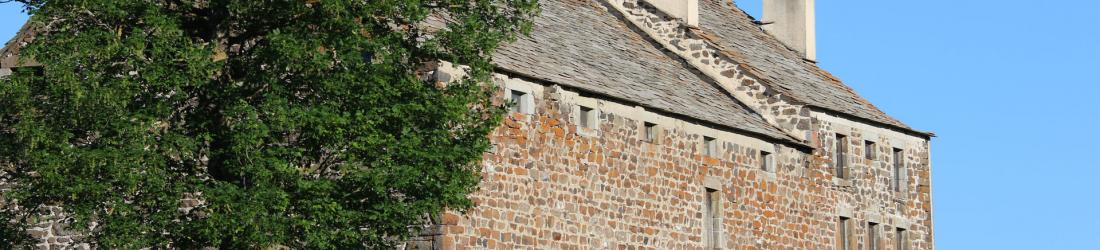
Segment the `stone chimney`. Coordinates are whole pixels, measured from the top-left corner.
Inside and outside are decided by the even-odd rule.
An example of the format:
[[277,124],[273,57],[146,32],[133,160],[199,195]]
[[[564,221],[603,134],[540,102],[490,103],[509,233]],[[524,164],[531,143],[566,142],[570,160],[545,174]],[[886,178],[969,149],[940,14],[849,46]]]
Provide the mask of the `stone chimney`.
[[764,30],[785,44],[785,45],[798,52],[807,60],[816,61],[815,14],[815,0],[763,0],[763,16],[762,21]]
[[673,17],[681,19],[690,26],[698,26],[699,22],[699,9],[698,0],[648,0],[646,1],[653,5],[663,12],[672,16]]

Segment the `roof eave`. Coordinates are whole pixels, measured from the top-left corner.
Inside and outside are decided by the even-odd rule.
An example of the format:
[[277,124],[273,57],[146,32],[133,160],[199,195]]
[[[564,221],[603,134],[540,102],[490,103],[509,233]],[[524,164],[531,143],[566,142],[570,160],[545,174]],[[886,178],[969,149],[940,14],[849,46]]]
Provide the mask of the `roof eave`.
[[494,69],[499,73],[513,77],[515,77],[545,85],[557,85],[570,90],[580,92],[598,97],[602,99],[643,107],[647,110],[678,119],[684,120],[701,124],[707,126],[769,141],[781,143],[810,153],[815,147],[799,140],[788,135],[778,136],[771,135],[739,128],[684,115],[654,107],[635,101],[627,100],[593,90],[556,82],[498,66]]
[[929,140],[936,136],[934,132],[924,131],[905,126],[901,126],[894,124],[879,121],[854,115],[848,113],[814,105],[806,105],[814,110],[847,119],[865,123],[872,125],[883,127],[902,133],[923,138]]

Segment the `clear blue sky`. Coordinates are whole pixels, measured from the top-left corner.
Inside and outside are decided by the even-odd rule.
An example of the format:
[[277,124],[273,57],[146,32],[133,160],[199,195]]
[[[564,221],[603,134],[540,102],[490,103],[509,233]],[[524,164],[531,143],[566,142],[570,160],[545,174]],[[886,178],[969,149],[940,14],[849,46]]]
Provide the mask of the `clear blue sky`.
[[[917,128],[936,132],[940,136],[933,140],[933,181],[937,248],[942,249],[1008,249],[1100,249],[1100,110],[1100,13],[1100,1],[1088,0],[1038,1],[1010,0],[981,0],[865,1],[817,1],[819,63],[888,113]],[[16,4],[0,4],[0,39],[7,41],[26,19]],[[744,0],[737,3],[759,18],[761,0]]]

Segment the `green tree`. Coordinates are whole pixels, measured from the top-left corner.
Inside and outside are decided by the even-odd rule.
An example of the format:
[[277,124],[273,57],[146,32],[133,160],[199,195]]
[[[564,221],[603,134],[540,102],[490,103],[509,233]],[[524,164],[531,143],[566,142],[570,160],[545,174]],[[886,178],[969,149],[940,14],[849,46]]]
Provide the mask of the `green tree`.
[[[538,9],[534,0],[18,0],[27,7],[38,36],[21,54],[44,65],[39,68],[21,68],[0,82],[0,159],[14,186],[4,199],[27,209],[61,205],[70,216],[70,227],[87,235],[86,241],[103,248],[179,247],[262,248],[277,246],[314,249],[388,248],[413,233],[409,228],[446,209],[466,210],[473,204],[466,195],[476,189],[480,159],[490,145],[487,135],[497,126],[504,108],[490,101],[496,88],[483,83],[490,81],[492,50],[530,29],[530,20]],[[469,66],[468,77],[442,87],[417,75],[437,59]],[[6,207],[3,211],[8,218],[21,218],[0,231],[6,242],[20,240],[35,210]],[[203,200],[193,211],[180,210],[184,198]]]

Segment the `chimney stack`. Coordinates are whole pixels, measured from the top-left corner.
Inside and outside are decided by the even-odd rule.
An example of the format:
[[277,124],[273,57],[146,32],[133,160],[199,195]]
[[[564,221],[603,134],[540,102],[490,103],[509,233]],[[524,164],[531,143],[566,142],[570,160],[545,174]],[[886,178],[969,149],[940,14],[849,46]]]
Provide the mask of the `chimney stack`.
[[699,9],[698,0],[648,0],[648,2],[656,7],[663,12],[673,17],[681,19],[690,26],[698,26],[699,22]]
[[800,53],[807,60],[816,61],[815,14],[815,0],[763,0],[763,9],[764,9],[762,21],[765,25],[762,26],[765,31],[775,37],[789,47]]

